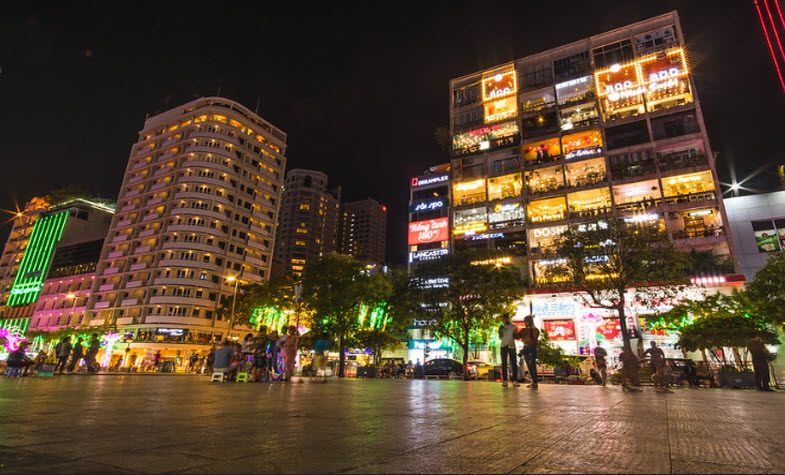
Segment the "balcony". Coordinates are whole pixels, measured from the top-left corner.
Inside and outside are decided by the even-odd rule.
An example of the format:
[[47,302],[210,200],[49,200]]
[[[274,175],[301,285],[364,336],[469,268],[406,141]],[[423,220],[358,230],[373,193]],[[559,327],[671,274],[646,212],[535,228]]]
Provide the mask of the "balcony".
[[611,165],[611,173],[614,179],[613,180],[630,178],[653,174],[657,172],[653,161],[647,161],[645,162],[638,162],[630,164],[623,164]]
[[129,270],[132,272],[140,270],[147,268],[148,264],[143,262],[140,263],[132,264]]
[[137,205],[131,204],[125,206],[120,209],[120,212],[123,213],[133,210],[137,208]]
[[113,290],[116,288],[116,285],[112,283],[107,283],[109,284],[104,284],[100,286],[99,287],[99,291],[102,292]]
[[147,245],[143,246],[141,246],[137,247],[134,251],[134,254],[140,254],[148,252],[151,250],[151,246]]
[[681,229],[674,232],[672,236],[677,246],[697,248],[711,247],[726,240],[726,238],[723,226],[710,226],[703,229]]
[[676,152],[678,153],[664,154],[666,155],[658,154],[657,157],[657,163],[661,171],[662,170],[674,170],[693,167],[704,166],[708,166],[708,158],[706,154],[690,154],[683,152]]
[[99,301],[94,304],[94,308],[97,309],[105,309],[109,307],[110,306],[110,302],[108,301]]
[[141,190],[136,189],[134,190],[128,191],[124,196],[124,198],[128,198],[133,197],[139,195]]
[[221,270],[222,268],[212,263],[203,262],[198,260],[176,259],[163,259],[158,263],[159,267],[175,267],[196,268],[217,271]]
[[144,222],[152,220],[157,218],[161,215],[158,213],[148,213],[150,214],[146,214],[142,220]]
[[521,105],[521,116],[527,116],[555,112],[556,110],[556,102],[536,102],[538,103],[524,104]]
[[124,256],[125,251],[120,250],[118,251],[110,252],[107,256],[108,259],[115,259]]
[[562,157],[562,155],[553,155],[545,154],[532,159],[527,159],[524,161],[524,165],[527,166],[539,165],[546,164],[560,160]]
[[143,282],[142,280],[135,280],[133,281],[129,281],[125,286],[126,289],[133,288],[137,288],[142,286]]
[[137,236],[141,238],[151,236],[155,234],[157,230],[153,229],[148,229],[150,230],[141,231]]
[[101,326],[105,324],[105,319],[101,318],[95,318],[90,320],[89,325],[89,326],[94,327]]
[[146,204],[146,206],[151,206],[162,202],[164,200],[161,198],[156,197],[156,198],[149,199]]
[[580,187],[593,185],[605,182],[607,179],[607,175],[601,174],[588,174],[584,176],[577,177],[572,179],[568,178],[568,187]]
[[126,220],[119,221],[116,226],[118,228],[125,227],[133,224],[133,221],[130,219],[124,219]]
[[124,234],[116,236],[112,239],[112,243],[122,242],[127,240],[128,239],[128,235]]
[[165,187],[171,184],[171,183],[164,182],[160,182],[153,185],[150,188],[151,192],[153,190],[157,190]]
[[707,201],[712,202],[716,201],[716,196],[714,191],[709,191],[705,192],[702,192],[684,195],[673,196],[665,198],[664,200],[666,204],[671,205],[693,204]]
[[106,268],[103,272],[104,275],[111,275],[116,274],[118,273],[120,269],[117,267],[108,267],[110,268]]
[[121,326],[126,325],[130,325],[136,323],[135,321],[134,323],[134,317],[120,317],[116,319],[116,325]]
[[139,298],[126,298],[121,301],[121,306],[124,307],[132,306],[137,305],[139,304],[140,300]]
[[660,206],[662,203],[662,199],[656,198],[652,198],[639,201],[623,203],[618,203],[616,206],[617,210],[622,211],[630,211],[641,210],[654,207]]
[[612,212],[612,208],[608,207],[600,208],[581,210],[571,210],[569,213],[569,218],[573,219],[597,218],[608,214]]

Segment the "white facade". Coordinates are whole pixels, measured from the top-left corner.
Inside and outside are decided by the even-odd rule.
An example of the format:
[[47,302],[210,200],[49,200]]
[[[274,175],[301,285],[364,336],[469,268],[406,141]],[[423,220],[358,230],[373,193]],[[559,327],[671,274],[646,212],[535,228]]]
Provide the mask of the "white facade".
[[[785,248],[785,191],[729,198],[724,199],[729,227],[730,226],[740,270],[748,280],[752,279],[757,271],[765,265],[772,252],[779,252]],[[766,226],[766,222],[770,222],[770,226]]]

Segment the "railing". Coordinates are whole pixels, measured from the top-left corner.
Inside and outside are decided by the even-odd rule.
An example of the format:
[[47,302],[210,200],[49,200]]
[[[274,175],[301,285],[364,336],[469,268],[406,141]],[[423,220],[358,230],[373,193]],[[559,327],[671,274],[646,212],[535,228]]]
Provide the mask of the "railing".
[[668,197],[664,199],[666,204],[673,205],[698,202],[705,201],[716,201],[716,196],[714,191],[708,191],[704,192]]
[[664,155],[657,154],[657,164],[661,170],[672,170],[707,165],[708,163],[708,157],[704,154],[690,155],[681,152]]
[[455,199],[455,206],[461,206],[482,203],[486,201],[486,193],[481,194],[465,195],[459,199]]
[[527,165],[536,165],[548,163],[552,162],[557,161],[563,157],[560,155],[544,155],[530,160],[526,158],[524,164]]
[[610,207],[603,207],[601,208],[590,209],[582,210],[571,210],[569,213],[570,218],[574,219],[577,218],[582,218],[597,217],[608,214],[612,211]]
[[585,186],[592,185],[604,182],[607,180],[607,175],[593,175],[589,176],[583,176],[572,179],[568,179],[567,182],[569,187],[580,187]]
[[643,209],[658,206],[662,204],[662,200],[658,198],[651,198],[645,199],[639,201],[623,203],[618,203],[616,206],[617,210],[622,211],[630,211]]
[[538,186],[531,186],[527,185],[527,192],[530,194],[540,193],[544,193],[557,190],[564,188],[564,184],[557,183],[553,184],[549,184]]
[[627,164],[611,165],[611,171],[614,179],[621,178],[628,178],[657,173],[653,160],[650,162],[640,162],[632,164]]
[[723,226],[711,226],[701,230],[685,230],[687,229],[678,230],[672,234],[675,239],[684,239],[707,238],[723,236],[725,235],[724,228]]
[[541,113],[546,112],[551,112],[555,111],[556,107],[556,102],[549,102],[545,103],[540,103],[529,105],[521,105],[521,111],[522,115],[531,114]]

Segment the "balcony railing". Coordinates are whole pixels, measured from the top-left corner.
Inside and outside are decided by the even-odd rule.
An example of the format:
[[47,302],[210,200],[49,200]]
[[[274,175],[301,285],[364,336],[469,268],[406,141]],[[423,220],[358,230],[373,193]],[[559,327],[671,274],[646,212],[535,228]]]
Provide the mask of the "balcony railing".
[[563,157],[560,155],[541,155],[543,156],[536,157],[532,159],[525,159],[524,165],[536,165],[548,163],[552,162],[557,161]]
[[602,216],[611,213],[611,207],[604,207],[600,208],[581,210],[572,210],[569,212],[569,216],[571,219],[586,218],[590,218]]
[[684,195],[673,196],[664,199],[665,203],[671,205],[700,202],[707,201],[716,201],[716,196],[714,191],[706,191],[708,192],[703,192]]
[[620,164],[611,166],[611,172],[615,180],[616,179],[620,179],[629,178],[652,174],[656,173],[656,169],[653,161],[649,161],[645,162],[640,162],[632,164]]
[[571,187],[581,187],[601,183],[607,181],[607,175],[603,174],[592,174],[590,175],[582,176],[567,180],[568,186]]
[[556,109],[556,102],[544,102],[540,103],[526,105],[522,104],[521,107],[521,111],[522,115],[536,114],[550,112],[554,112]]
[[564,184],[556,182],[549,182],[545,183],[540,183],[536,185],[532,186],[527,184],[526,188],[529,194],[542,193],[558,190],[564,188]]
[[656,198],[650,198],[632,202],[622,203],[618,203],[616,206],[617,210],[622,211],[631,211],[644,209],[659,206],[662,204],[662,199]]
[[486,193],[481,193],[483,194],[465,195],[460,198],[455,200],[455,206],[461,206],[474,204],[478,203],[482,203],[486,201]]
[[707,238],[723,236],[725,235],[724,228],[723,226],[710,226],[703,229],[683,229],[675,231],[673,234],[673,239],[688,239]]
[[664,155],[658,154],[657,159],[657,164],[661,170],[672,170],[700,166],[708,165],[708,157],[704,154],[689,155],[682,152]]

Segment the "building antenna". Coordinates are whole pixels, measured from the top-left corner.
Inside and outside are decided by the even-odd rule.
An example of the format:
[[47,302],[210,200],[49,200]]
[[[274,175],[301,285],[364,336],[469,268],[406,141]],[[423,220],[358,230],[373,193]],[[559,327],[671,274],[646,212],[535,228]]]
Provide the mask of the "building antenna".
[[257,115],[260,105],[260,96],[257,96],[257,99],[256,106],[254,111]]
[[219,96],[220,98],[221,92],[221,86],[219,86],[217,90],[217,96]]

